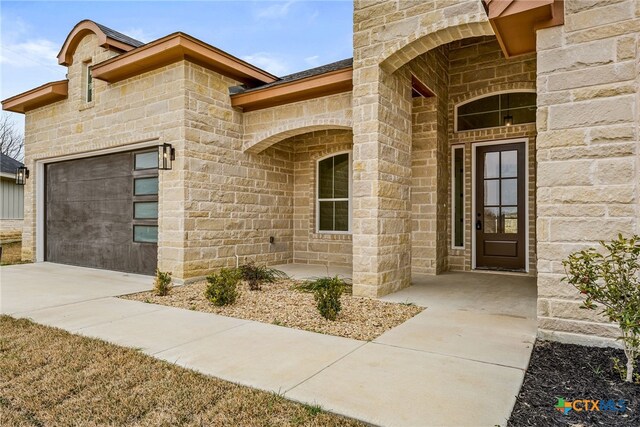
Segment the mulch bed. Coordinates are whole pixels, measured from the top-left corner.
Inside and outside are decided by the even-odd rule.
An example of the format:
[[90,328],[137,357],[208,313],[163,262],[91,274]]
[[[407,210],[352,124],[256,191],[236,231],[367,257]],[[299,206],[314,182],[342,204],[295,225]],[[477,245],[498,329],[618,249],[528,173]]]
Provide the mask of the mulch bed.
[[[539,341],[535,345],[527,372],[515,406],[507,426],[567,426],[576,427],[599,426],[640,427],[640,385],[624,383],[620,376],[613,368],[612,358],[617,358],[626,365],[626,358],[622,350],[607,348],[598,348],[544,341]],[[619,413],[611,411],[571,411],[565,415],[554,408],[559,397],[569,401],[586,399],[606,401],[610,399],[627,401],[626,411]]]
[[233,305],[218,307],[209,302],[204,295],[207,283],[203,282],[174,287],[167,296],[157,296],[152,292],[145,292],[123,296],[121,298],[217,314],[224,316],[239,318],[332,335],[367,341],[373,340],[388,330],[406,321],[424,309],[414,305],[393,303],[369,298],[355,297],[346,293],[341,296],[342,309],[335,321],[326,320],[319,314],[313,295],[292,289],[293,286],[302,282],[291,280],[284,280],[274,283],[263,284],[262,290],[251,291],[246,283],[240,283],[240,297]]

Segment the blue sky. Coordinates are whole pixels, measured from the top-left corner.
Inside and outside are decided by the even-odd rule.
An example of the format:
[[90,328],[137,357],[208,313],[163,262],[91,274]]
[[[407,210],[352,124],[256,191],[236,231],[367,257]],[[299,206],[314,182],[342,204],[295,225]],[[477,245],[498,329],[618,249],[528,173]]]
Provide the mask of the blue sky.
[[[48,82],[65,78],[66,67],[58,66],[56,56],[66,37],[76,23],[84,19],[90,19],[145,42],[151,41],[176,31],[182,31],[280,76],[316,66],[352,57],[352,14],[353,6],[351,1],[311,1],[301,0],[279,1],[83,1],[2,1],[0,3],[0,81],[1,85],[0,98],[4,99]],[[17,122],[22,129],[23,115],[14,115]]]

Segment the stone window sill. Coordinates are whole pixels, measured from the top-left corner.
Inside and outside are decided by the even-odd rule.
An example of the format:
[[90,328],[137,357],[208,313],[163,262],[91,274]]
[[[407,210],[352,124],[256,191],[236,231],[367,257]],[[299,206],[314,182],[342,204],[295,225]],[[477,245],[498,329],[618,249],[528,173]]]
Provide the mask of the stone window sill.
[[94,107],[95,103],[95,101],[90,101],[92,102],[85,102],[81,103],[79,107],[79,111],[83,111]]

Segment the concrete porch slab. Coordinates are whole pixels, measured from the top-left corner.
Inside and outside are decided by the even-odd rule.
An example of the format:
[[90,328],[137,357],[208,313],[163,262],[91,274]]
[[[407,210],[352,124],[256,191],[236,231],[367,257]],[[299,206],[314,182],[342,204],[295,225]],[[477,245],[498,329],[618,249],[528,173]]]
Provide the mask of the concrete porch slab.
[[522,370],[379,344],[369,343],[329,367],[304,383],[287,392],[285,396],[296,400],[315,403],[330,411],[346,414],[376,425],[395,426],[484,426],[505,425],[514,403],[524,375]]
[[318,265],[304,264],[282,264],[280,265],[275,265],[272,267],[284,272],[293,279],[300,280],[311,280],[320,277],[324,277],[328,276],[332,277],[336,275],[344,279],[352,280],[352,268],[348,267],[330,267]]
[[536,337],[537,327],[537,320],[505,315],[486,314],[462,310],[444,310],[427,308],[426,310],[404,323],[378,337],[374,342],[478,361],[522,369],[526,369]]
[[364,344],[364,342],[338,337],[314,333],[255,322],[248,322],[242,326],[159,353],[154,356],[169,362],[237,383],[279,393],[294,387]]

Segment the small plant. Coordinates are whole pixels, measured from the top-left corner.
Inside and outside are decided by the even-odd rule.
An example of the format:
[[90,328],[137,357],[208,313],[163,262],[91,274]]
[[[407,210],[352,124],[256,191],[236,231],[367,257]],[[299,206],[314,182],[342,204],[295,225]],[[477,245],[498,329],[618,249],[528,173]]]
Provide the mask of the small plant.
[[209,284],[208,285],[205,291],[205,297],[216,306],[232,305],[235,302],[239,294],[237,286],[240,280],[241,276],[240,272],[236,269],[227,269],[223,268],[218,274],[210,274],[206,279]]
[[321,406],[317,404],[312,405],[308,404],[303,404],[304,408],[311,417],[314,417],[322,413],[323,411]]
[[164,296],[168,295],[172,287],[171,283],[172,283],[172,272],[163,272],[159,270],[156,270],[156,276],[154,284],[154,292],[156,296]]
[[239,268],[243,280],[247,281],[250,290],[261,290],[262,284],[267,283],[273,283],[279,279],[287,278],[287,275],[283,272],[274,268],[270,268],[265,265],[256,265],[254,261],[248,263],[243,265]]
[[572,253],[563,263],[566,270],[567,278],[562,278],[586,296],[581,308],[590,309],[597,309],[597,303],[603,306],[602,313],[607,316],[609,320],[618,324],[622,332],[622,336],[617,338],[623,342],[626,358],[625,382],[633,382],[636,359],[640,353],[640,236],[635,235],[628,239],[619,234],[617,239],[609,243],[599,242],[603,248],[602,254],[594,248]]
[[347,280],[339,278],[338,275],[334,277],[320,277],[310,281],[305,281],[301,283],[294,285],[292,289],[302,292],[310,293],[314,293],[317,288],[322,288],[327,286],[327,282],[331,281],[336,279],[341,281],[343,289],[343,293],[351,295],[352,293],[352,284],[347,282]]
[[304,288],[313,291],[318,310],[323,317],[329,320],[335,320],[341,309],[341,297],[346,285],[344,281],[337,276],[333,277],[329,277],[319,278],[305,285]]

